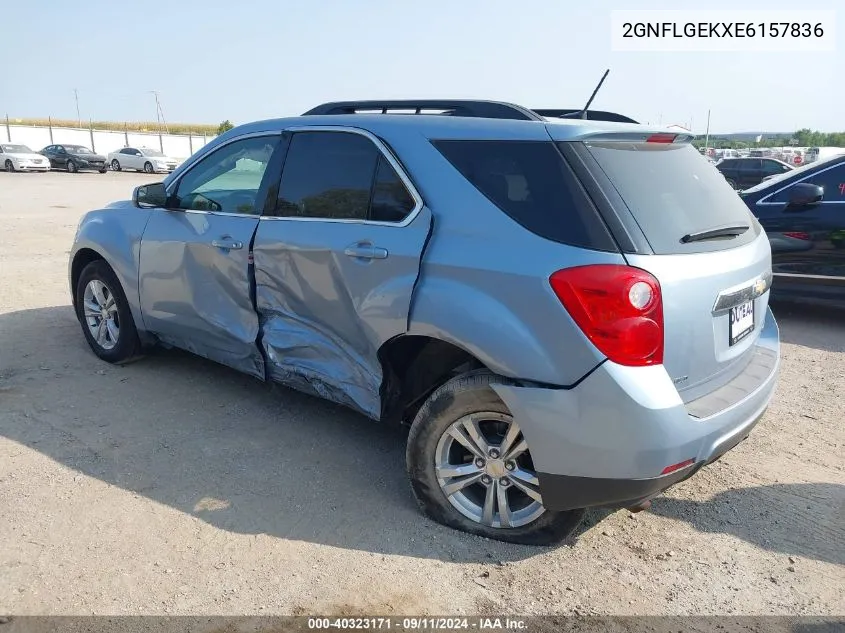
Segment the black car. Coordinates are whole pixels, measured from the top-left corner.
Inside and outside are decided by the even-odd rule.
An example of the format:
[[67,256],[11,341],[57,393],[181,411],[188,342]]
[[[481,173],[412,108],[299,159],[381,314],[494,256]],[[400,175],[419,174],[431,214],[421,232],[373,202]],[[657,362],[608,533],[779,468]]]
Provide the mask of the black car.
[[789,171],[744,191],[739,194],[767,232],[772,248],[774,281],[772,298],[791,299],[845,307],[845,154]]
[[716,164],[716,168],[722,173],[732,187],[740,190],[757,185],[767,178],[783,174],[794,170],[794,167],[782,161],[771,158],[732,158],[724,159]]
[[85,146],[64,144],[62,145],[51,145],[42,149],[40,153],[48,158],[52,168],[63,168],[72,173],[82,170],[95,170],[101,173],[106,173],[106,157],[95,153]]

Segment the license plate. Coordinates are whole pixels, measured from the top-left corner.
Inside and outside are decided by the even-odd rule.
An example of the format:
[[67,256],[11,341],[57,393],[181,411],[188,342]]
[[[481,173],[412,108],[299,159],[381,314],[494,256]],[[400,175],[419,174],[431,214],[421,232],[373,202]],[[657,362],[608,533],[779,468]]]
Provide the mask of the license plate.
[[730,309],[729,315],[729,345],[734,345],[743,339],[754,330],[754,307],[753,300]]

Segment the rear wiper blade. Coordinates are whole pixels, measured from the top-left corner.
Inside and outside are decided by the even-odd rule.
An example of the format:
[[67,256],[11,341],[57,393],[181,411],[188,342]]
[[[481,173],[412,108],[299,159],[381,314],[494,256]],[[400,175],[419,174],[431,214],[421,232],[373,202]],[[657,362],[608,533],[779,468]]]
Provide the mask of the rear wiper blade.
[[751,227],[747,224],[732,224],[730,225],[724,225],[701,231],[688,234],[683,236],[680,241],[683,243],[688,243],[724,237],[735,237],[744,233]]

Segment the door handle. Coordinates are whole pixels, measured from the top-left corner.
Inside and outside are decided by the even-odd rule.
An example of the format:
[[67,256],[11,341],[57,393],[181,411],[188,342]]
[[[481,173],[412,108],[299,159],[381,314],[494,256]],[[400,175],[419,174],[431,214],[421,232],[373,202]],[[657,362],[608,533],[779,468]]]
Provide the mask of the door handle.
[[239,241],[233,241],[227,238],[223,238],[219,240],[213,240],[211,243],[213,247],[229,250],[235,250],[243,248],[243,243]]
[[350,257],[365,259],[386,259],[388,256],[388,251],[384,248],[375,246],[369,243],[358,243],[348,247],[344,250],[344,254]]

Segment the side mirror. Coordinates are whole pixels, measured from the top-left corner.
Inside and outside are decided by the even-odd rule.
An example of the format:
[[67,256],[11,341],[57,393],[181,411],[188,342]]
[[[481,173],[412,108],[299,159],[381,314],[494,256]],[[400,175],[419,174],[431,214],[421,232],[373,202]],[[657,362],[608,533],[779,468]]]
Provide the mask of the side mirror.
[[824,190],[821,186],[809,183],[801,182],[803,183],[797,183],[791,187],[789,191],[788,206],[793,207],[804,207],[821,202],[824,194]]
[[132,199],[134,205],[141,208],[165,207],[167,203],[167,194],[164,183],[159,182],[136,187],[133,192]]

